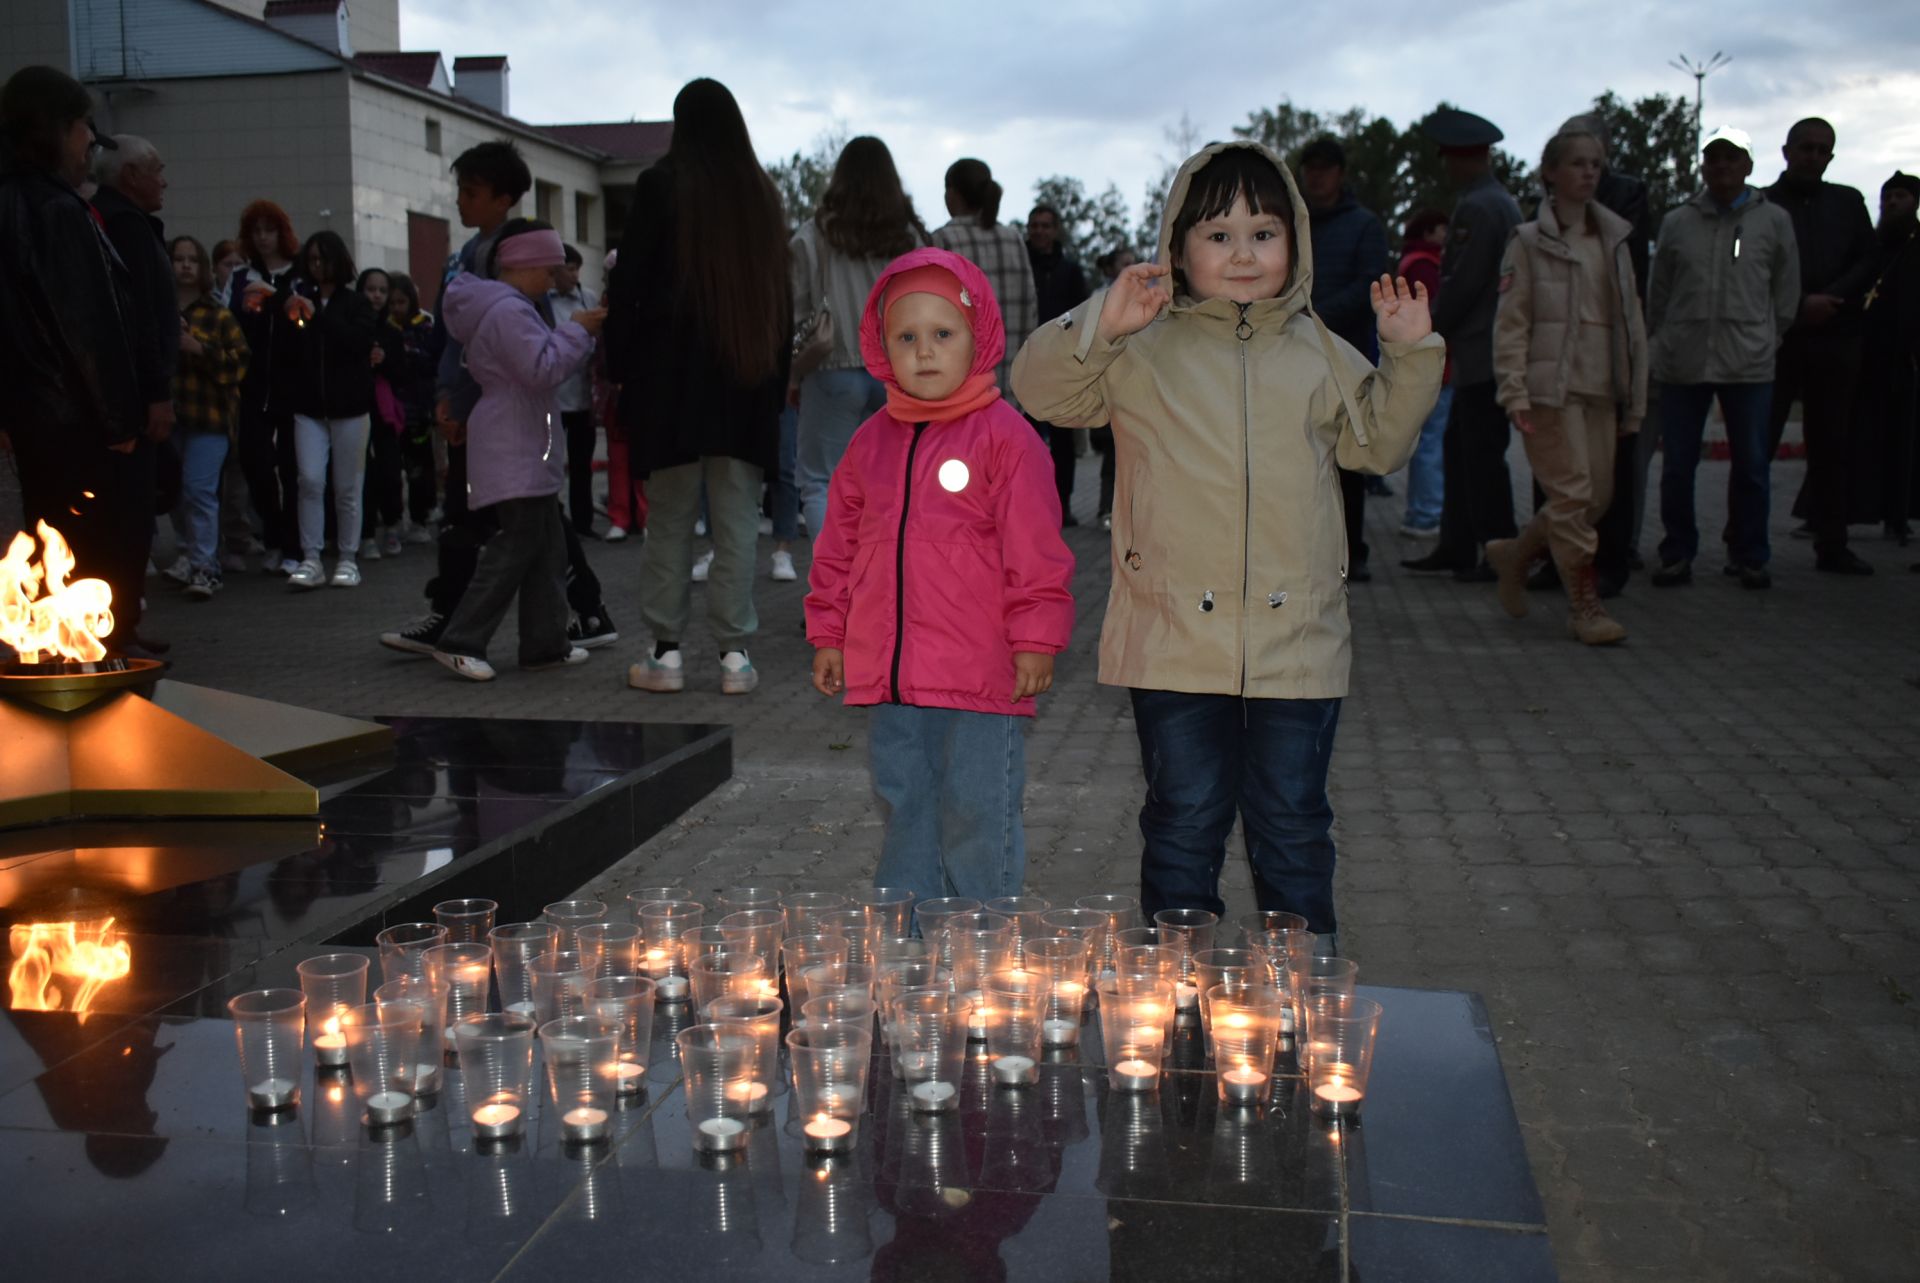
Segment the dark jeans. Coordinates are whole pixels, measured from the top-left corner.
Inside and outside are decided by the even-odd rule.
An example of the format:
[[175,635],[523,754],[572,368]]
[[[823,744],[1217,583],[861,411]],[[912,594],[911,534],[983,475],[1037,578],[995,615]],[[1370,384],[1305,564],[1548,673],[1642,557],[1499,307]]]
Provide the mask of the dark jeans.
[[1061,429],[1028,415],[1028,421],[1047,445],[1053,461],[1056,491],[1060,501],[1062,522],[1071,518],[1071,495],[1074,482],[1074,467],[1073,440],[1068,429]]
[[1775,458],[1793,402],[1801,403],[1807,464],[1804,486],[1807,517],[1813,529],[1816,552],[1822,555],[1846,550],[1849,489],[1848,464],[1853,407],[1861,360],[1861,340],[1852,334],[1788,333],[1777,354],[1767,438],[1768,460]]
[[376,538],[380,527],[394,527],[399,525],[405,510],[403,487],[402,445],[400,436],[376,414],[370,423],[361,534],[362,540]]
[[579,535],[591,536],[594,528],[594,507],[592,491],[592,467],[596,438],[596,428],[591,410],[562,411],[567,453],[568,497],[567,508],[573,530]]
[[1163,908],[1200,908],[1223,913],[1218,881],[1236,811],[1243,822],[1258,908],[1301,913],[1314,933],[1331,935],[1337,928],[1333,897],[1335,850],[1329,831],[1334,816],[1325,785],[1341,706],[1340,699],[1245,699],[1235,696],[1134,689],[1131,696],[1147,791],[1139,822],[1144,841],[1141,876],[1142,909],[1148,918]]
[[303,554],[297,528],[298,475],[291,414],[281,415],[243,407],[240,415],[238,441],[241,468],[260,524],[262,541],[269,550],[278,552],[281,558],[298,561]]
[[1741,384],[1663,384],[1660,393],[1660,425],[1662,436],[1661,516],[1665,532],[1658,551],[1662,565],[1691,560],[1699,553],[1699,538],[1695,515],[1695,478],[1708,411],[1717,396],[1725,419],[1731,457],[1726,537],[1729,558],[1741,564],[1764,567],[1769,561],[1770,456],[1767,452],[1767,421],[1772,388],[1768,383]]
[[156,446],[143,439],[130,453],[118,453],[99,446],[76,444],[63,434],[16,428],[11,438],[21,485],[25,529],[37,535],[37,523],[43,520],[70,543],[75,560],[74,578],[100,578],[110,586],[115,626],[105,643],[112,652],[132,641],[143,616],[141,602],[155,516]]
[[1368,478],[1366,474],[1345,469],[1338,469],[1348,551],[1347,564],[1350,569],[1364,567],[1368,563],[1370,550],[1363,536],[1365,495]]
[[440,647],[449,654],[485,659],[488,643],[517,596],[519,624],[519,661],[524,665],[554,662],[568,655],[568,609],[565,593],[565,534],[559,506],[552,496],[504,500],[488,507],[499,529],[482,547],[474,574],[443,634]]
[[411,425],[401,441],[403,469],[406,484],[408,513],[415,526],[425,526],[430,518],[437,494],[437,465],[434,452],[433,429],[429,426]]
[[1468,385],[1457,385],[1443,443],[1444,492],[1440,538],[1435,552],[1458,569],[1471,568],[1480,557],[1480,548],[1489,540],[1511,538],[1516,534],[1511,481],[1505,458],[1511,434],[1508,419],[1495,397],[1496,385],[1492,380]]
[[[445,522],[437,542],[437,568],[426,589],[433,613],[453,617],[467,592],[484,549],[499,528],[494,507],[468,511],[463,508],[458,518]],[[582,542],[569,523],[563,523],[566,595],[570,609],[582,615],[604,615],[603,588],[586,559]],[[464,450],[461,451],[461,491],[464,495]],[[450,491],[454,471],[450,466]]]

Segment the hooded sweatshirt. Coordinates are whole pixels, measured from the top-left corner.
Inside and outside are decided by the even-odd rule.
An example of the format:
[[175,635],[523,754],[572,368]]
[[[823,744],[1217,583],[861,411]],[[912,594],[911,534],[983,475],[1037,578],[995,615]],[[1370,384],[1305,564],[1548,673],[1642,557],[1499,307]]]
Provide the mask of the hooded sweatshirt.
[[464,346],[464,366],[480,386],[480,396],[468,421],[467,453],[468,501],[476,509],[511,499],[557,495],[561,489],[565,462],[565,435],[560,425],[557,390],[590,359],[594,341],[578,323],[571,321],[550,328],[531,299],[512,286],[466,273],[447,285],[441,311],[450,336]]
[[882,272],[865,305],[859,339],[868,371],[887,386],[892,406],[904,395],[887,354],[881,310],[889,282],[904,272],[933,264],[952,272],[973,302],[974,357],[967,382],[947,402],[962,404],[984,385],[986,403],[948,418],[930,408],[928,421],[906,422],[883,409],[858,428],[831,480],[826,524],[816,541],[805,613],[810,643],[844,650],[847,705],[897,704],[1033,716],[1033,699],[1012,703],[1015,652],[1056,653],[1069,643],[1073,621],[1072,556],[1059,535],[1061,517],[1049,453],[1023,417],[999,396],[991,379],[1004,354],[1006,333],[987,277],[965,257],[930,247],[905,254]]
[[1344,519],[1336,467],[1383,475],[1404,465],[1438,396],[1446,344],[1435,334],[1414,343],[1383,342],[1378,370],[1331,332],[1310,307],[1315,268],[1308,212],[1284,165],[1264,146],[1240,142],[1213,144],[1183,164],[1166,201],[1158,261],[1172,262],[1172,229],[1196,172],[1228,147],[1248,147],[1271,163],[1289,191],[1298,258],[1280,296],[1247,304],[1177,294],[1157,319],[1135,334],[1103,342],[1096,327],[1107,291],[1034,333],[1015,362],[1014,382],[1024,408],[1038,419],[1069,426],[1112,425],[1118,460],[1111,543],[1113,577],[1101,643],[1100,682],[1136,688],[1274,698],[1329,698],[1346,694],[1350,662]]

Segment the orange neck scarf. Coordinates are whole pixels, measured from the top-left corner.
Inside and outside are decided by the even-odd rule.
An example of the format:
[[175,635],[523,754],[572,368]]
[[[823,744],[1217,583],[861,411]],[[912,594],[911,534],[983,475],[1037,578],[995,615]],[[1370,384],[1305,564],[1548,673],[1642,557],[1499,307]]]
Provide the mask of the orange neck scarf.
[[887,411],[897,420],[904,423],[943,422],[954,420],[989,405],[1001,395],[993,368],[967,377],[956,391],[939,401],[927,401],[912,396],[895,384],[888,385]]

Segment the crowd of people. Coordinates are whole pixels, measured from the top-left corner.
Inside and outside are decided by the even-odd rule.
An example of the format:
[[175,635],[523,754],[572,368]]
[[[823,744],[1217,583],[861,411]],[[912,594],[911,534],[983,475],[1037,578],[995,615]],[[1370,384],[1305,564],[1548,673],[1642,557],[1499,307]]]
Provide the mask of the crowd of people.
[[[533,178],[510,142],[483,142],[452,162],[458,214],[472,236],[448,264],[434,316],[407,275],[358,267],[345,240],[325,229],[300,240],[285,210],[265,198],[246,205],[231,241],[164,236],[164,155],[147,139],[98,136],[87,90],[52,68],[25,68],[0,91],[6,150],[0,182],[0,347],[19,403],[7,426],[29,521],[48,520],[115,593],[114,652],[139,657],[167,649],[140,625],[157,513],[171,514],[182,552],[163,573],[203,601],[254,558],[298,591],[359,586],[364,563],[432,546],[426,616],[379,639],[472,681],[494,680],[488,642],[517,601],[520,667],[575,665],[619,638],[585,547],[645,534],[638,593],[647,643],[626,677],[641,692],[679,692],[698,581],[726,695],[753,691],[759,535],[772,534],[771,578],[793,580],[801,531],[813,540],[805,618],[818,690],[870,708],[875,786],[889,813],[881,881],[927,896],[1011,894],[1024,878],[1022,728],[1070,635],[1074,480],[1083,429],[1101,456],[1097,511],[1112,558],[1099,680],[1129,688],[1149,793],[1141,815],[1145,906],[1214,908],[1227,832],[1243,816],[1258,900],[1335,941],[1327,770],[1349,667],[1348,591],[1371,578],[1361,510],[1405,467],[1404,537],[1435,543],[1403,566],[1496,586],[1500,607],[1523,617],[1531,590],[1563,585],[1574,637],[1601,646],[1627,635],[1605,606],[1635,570],[1653,439],[1663,443],[1655,587],[1686,585],[1700,546],[1692,497],[1708,411],[1720,404],[1732,458],[1725,572],[1749,590],[1770,586],[1769,477],[1791,404],[1801,404],[1808,477],[1797,502],[1821,572],[1867,575],[1847,527],[1873,519],[1904,544],[1912,505],[1920,283],[1913,176],[1887,180],[1877,231],[1858,192],[1823,181],[1836,133],[1813,117],[1788,132],[1779,182],[1753,187],[1754,142],[1735,128],[1704,141],[1701,191],[1655,224],[1644,182],[1610,168],[1602,122],[1576,116],[1546,143],[1531,212],[1493,177],[1491,121],[1443,108],[1421,126],[1443,157],[1458,203],[1408,218],[1396,259],[1381,219],[1354,198],[1338,139],[1313,140],[1295,170],[1256,143],[1211,144],[1178,170],[1152,259],[1109,246],[1094,291],[1049,204],[1010,226],[989,166],[969,157],[946,171],[946,224],[924,225],[881,139],[848,142],[812,217],[792,232],[733,95],[709,79],[679,92],[669,153],[641,174],[602,298],[581,285],[582,255],[545,222],[513,216]],[[1534,478],[1535,512],[1518,521],[1507,457],[1517,430]],[[599,525],[592,465],[605,432],[608,525]]]

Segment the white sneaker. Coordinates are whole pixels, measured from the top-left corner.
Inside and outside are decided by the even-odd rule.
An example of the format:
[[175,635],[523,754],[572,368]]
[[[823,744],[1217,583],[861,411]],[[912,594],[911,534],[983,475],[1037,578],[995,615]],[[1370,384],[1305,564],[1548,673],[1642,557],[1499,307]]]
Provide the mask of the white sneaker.
[[429,545],[435,542],[434,532],[426,525],[409,522],[404,537],[404,543],[418,546]]
[[331,579],[332,586],[342,588],[352,588],[360,586],[362,577],[354,560],[342,559],[337,564]]
[[587,662],[590,653],[584,648],[579,646],[572,646],[564,657],[533,664],[522,664],[521,668],[526,671],[542,671],[565,666],[574,666]]
[[604,542],[613,543],[625,541],[628,537],[627,529],[616,525],[610,527],[603,537]]
[[759,520],[758,529],[758,533],[763,536],[771,535],[773,531],[772,517],[763,515]]
[[758,675],[744,649],[725,652],[721,661],[721,679],[720,690],[723,695],[739,695],[749,693],[757,687]]
[[797,574],[791,552],[777,549],[771,556],[771,579],[786,582],[797,580]]
[[472,681],[481,682],[494,680],[497,672],[486,659],[457,655],[437,650],[432,652],[432,658],[458,676]]
[[705,519],[697,519],[694,529],[694,533],[696,537],[705,537],[708,533],[708,525]]
[[703,583],[708,581],[711,567],[715,553],[710,550],[704,554],[693,564],[690,574],[691,581],[697,583]]
[[192,577],[192,567],[188,558],[184,554],[179,556],[172,564],[161,572],[168,579],[178,586],[184,586],[189,583]]
[[685,675],[681,651],[676,648],[657,658],[649,654],[640,662],[630,666],[628,680],[629,687],[660,693],[678,692],[684,689]]
[[377,540],[372,538],[368,538],[361,541],[358,552],[358,559],[363,560],[379,560],[381,556],[380,546]]
[[307,558],[297,563],[289,575],[289,585],[297,589],[304,590],[318,589],[327,583],[325,568],[317,558]]

